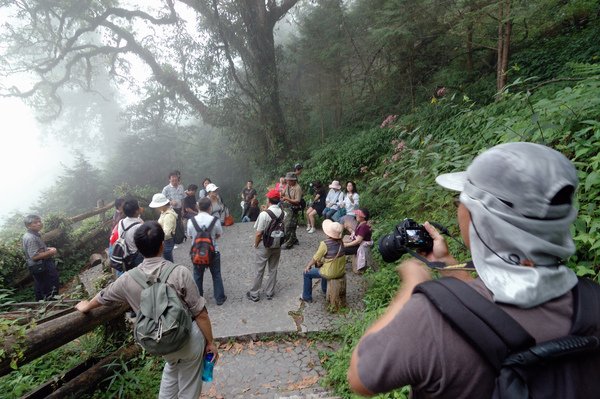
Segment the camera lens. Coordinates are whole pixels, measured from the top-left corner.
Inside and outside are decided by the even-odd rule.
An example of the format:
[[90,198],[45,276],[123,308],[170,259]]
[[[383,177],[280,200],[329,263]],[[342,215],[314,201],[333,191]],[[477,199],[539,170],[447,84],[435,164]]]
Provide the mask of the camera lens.
[[384,261],[388,263],[393,262],[399,259],[405,252],[405,250],[398,246],[397,239],[394,234],[389,234],[380,238],[378,245],[379,251]]

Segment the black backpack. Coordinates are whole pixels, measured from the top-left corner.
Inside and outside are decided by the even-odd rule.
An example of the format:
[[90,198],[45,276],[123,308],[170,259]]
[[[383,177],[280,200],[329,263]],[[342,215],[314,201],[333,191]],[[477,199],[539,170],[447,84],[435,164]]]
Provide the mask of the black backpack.
[[284,219],[284,212],[282,211],[279,217],[276,217],[274,213],[268,209],[266,211],[271,218],[270,222],[263,232],[262,242],[265,248],[280,248],[284,240],[285,234],[285,229],[283,221]]
[[215,255],[215,249],[212,237],[211,232],[218,218],[213,217],[213,219],[208,227],[204,226],[200,227],[194,218],[190,219],[197,233],[194,239],[194,241],[190,249],[190,254],[193,265],[199,265],[207,267],[211,265]]
[[126,271],[130,269],[133,261],[137,255],[138,252],[131,252],[126,242],[125,237],[126,233],[134,226],[140,224],[140,222],[136,222],[132,224],[126,228],[124,228],[124,222],[122,219],[121,223],[121,227],[123,231],[118,238],[114,244],[110,257],[110,263],[112,267],[121,272]]
[[573,289],[573,322],[569,335],[537,344],[534,339],[517,322],[498,306],[485,298],[464,282],[453,278],[444,278],[419,284],[413,293],[423,293],[440,312],[446,320],[489,364],[497,373],[492,399],[600,398],[600,378],[594,377],[600,364],[600,337],[596,335],[600,329],[600,286],[587,279],[581,279]]
[[182,217],[178,214],[177,218],[175,231],[173,235],[174,243],[176,244],[180,244],[184,242],[186,238],[183,224]]

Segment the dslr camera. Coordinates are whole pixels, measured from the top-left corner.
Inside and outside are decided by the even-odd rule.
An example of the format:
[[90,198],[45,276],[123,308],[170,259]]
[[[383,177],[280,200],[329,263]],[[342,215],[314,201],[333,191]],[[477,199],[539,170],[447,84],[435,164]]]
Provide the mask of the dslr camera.
[[407,249],[418,251],[430,252],[433,247],[433,241],[431,237],[424,227],[411,219],[407,218],[394,227],[393,232],[380,238],[378,245],[379,251],[384,261],[389,263],[397,260],[408,251]]

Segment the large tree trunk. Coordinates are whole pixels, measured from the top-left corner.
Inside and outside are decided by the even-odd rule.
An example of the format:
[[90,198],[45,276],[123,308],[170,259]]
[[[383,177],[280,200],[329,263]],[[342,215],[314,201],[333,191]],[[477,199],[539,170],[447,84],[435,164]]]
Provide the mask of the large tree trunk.
[[280,102],[278,77],[273,30],[278,17],[271,12],[267,10],[264,0],[252,0],[245,2],[243,9],[242,16],[248,35],[247,45],[252,57],[244,60],[250,67],[256,80],[256,99],[260,115],[259,119],[265,130],[265,135],[271,154],[277,154],[283,149],[289,149],[289,143],[287,135],[287,127]]
[[510,52],[511,26],[511,12],[510,10],[511,4],[510,0],[500,0],[498,10],[498,34],[497,57],[497,92],[502,91],[506,85],[508,64]]

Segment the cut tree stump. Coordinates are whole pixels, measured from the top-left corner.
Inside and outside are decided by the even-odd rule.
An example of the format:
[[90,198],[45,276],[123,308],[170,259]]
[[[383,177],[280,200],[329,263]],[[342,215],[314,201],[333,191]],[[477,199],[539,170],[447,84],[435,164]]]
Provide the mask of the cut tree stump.
[[340,311],[338,310],[347,306],[346,297],[346,276],[344,275],[343,277],[336,279],[329,279],[327,282],[327,289],[326,298],[328,305],[329,310],[335,312]]

